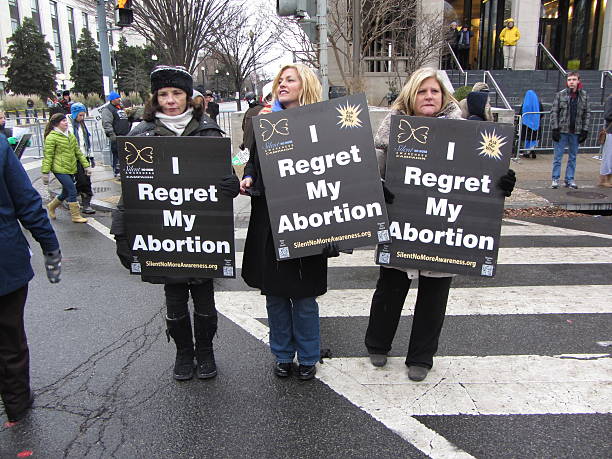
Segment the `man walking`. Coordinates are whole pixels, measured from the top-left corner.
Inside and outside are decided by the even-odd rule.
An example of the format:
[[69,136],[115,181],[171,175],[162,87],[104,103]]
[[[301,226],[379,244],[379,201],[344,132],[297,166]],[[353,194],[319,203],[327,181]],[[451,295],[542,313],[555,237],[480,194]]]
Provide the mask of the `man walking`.
[[579,72],[569,72],[567,76],[567,88],[557,93],[554,99],[551,112],[551,131],[554,144],[554,155],[552,171],[552,181],[551,188],[558,189],[561,172],[561,164],[565,148],[568,147],[568,159],[565,174],[565,186],[574,189],[578,188],[574,180],[578,145],[587,139],[590,119],[590,113],[587,93],[582,88]]
[[102,124],[106,135],[109,138],[112,156],[112,166],[115,177],[120,176],[116,136],[126,136],[130,132],[131,124],[125,111],[119,94],[113,91],[108,96],[109,103],[104,106],[101,111]]

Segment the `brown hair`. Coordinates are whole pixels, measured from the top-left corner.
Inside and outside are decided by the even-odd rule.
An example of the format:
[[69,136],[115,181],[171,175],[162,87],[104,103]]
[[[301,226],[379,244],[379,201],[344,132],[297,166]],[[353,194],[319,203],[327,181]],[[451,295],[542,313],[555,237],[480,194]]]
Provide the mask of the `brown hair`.
[[44,134],[44,138],[46,138],[51,131],[56,127],[57,127],[62,120],[66,119],[66,115],[61,113],[57,113],[53,115],[52,115],[49,120],[45,128]]
[[579,72],[575,71],[570,71],[569,73],[568,71],[567,77],[574,76],[576,76],[580,81],[580,76]]
[[[152,94],[150,98],[146,103],[144,108],[143,121],[153,122],[155,119],[155,114],[162,111],[161,106],[158,101],[158,92],[156,89]],[[193,108],[193,117],[199,121],[204,113],[202,105],[195,104],[190,94],[187,94],[187,103],[186,108]]]

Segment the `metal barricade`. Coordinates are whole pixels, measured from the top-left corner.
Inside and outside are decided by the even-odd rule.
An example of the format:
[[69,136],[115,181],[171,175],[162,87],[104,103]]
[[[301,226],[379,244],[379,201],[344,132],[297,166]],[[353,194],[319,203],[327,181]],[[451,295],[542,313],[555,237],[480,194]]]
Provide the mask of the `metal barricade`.
[[[516,157],[525,152],[538,151],[554,151],[554,144],[552,137],[550,124],[551,122],[551,111],[543,112],[526,112],[521,115],[515,115],[515,125],[518,130],[518,139],[516,151]],[[603,127],[605,122],[602,110],[594,110],[590,112],[590,122],[588,128],[588,136],[584,143],[579,145],[579,152],[597,152],[600,147],[597,143],[598,132]],[[540,115],[540,127],[537,134],[534,138],[526,140],[537,140],[537,144],[526,149],[522,121],[523,116],[532,114]]]
[[226,136],[231,138],[232,136],[231,121],[231,116],[233,112],[220,112],[218,115],[217,119],[217,123],[225,133]]

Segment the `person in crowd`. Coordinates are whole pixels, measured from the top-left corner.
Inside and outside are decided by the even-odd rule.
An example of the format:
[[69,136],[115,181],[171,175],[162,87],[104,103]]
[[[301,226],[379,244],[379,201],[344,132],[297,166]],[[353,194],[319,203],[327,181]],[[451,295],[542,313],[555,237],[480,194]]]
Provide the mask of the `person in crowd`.
[[32,119],[36,117],[35,102],[30,98],[28,98],[26,102],[26,107],[27,105],[26,112],[26,118],[29,118],[25,121],[29,123],[34,121]]
[[[296,352],[299,365],[297,377],[302,380],[312,379],[316,373],[316,364],[320,358],[320,342],[319,311],[316,298],[327,292],[327,256],[338,256],[338,247],[332,243],[324,249],[323,254],[278,262],[275,255],[271,225],[267,206],[265,184],[262,176],[256,143],[254,138],[249,146],[250,157],[245,167],[244,175],[240,185],[242,194],[251,195],[251,215],[244,250],[242,277],[249,286],[259,289],[266,298],[270,335],[270,348],[275,357],[274,374],[282,378],[287,377],[294,371],[293,364]],[[291,64],[283,67],[275,77],[272,90],[274,100],[271,108],[262,108],[260,114],[291,109],[321,101],[321,85],[312,70],[301,64]]]
[[77,163],[81,163],[87,175],[91,175],[92,171],[89,162],[80,149],[78,142],[74,134],[70,133],[68,129],[69,124],[67,116],[59,113],[51,116],[44,133],[44,154],[41,171],[44,185],[49,185],[49,175],[51,171],[62,186],[62,192],[46,205],[51,219],[56,219],[56,210],[66,199],[70,211],[72,222],[77,223],[86,223],[87,219],[81,216],[79,205],[77,201],[77,191],[73,177],[77,172]]
[[217,118],[219,114],[219,105],[215,102],[215,98],[212,91],[206,89],[204,96],[204,105],[205,113],[217,123]]
[[[457,57],[458,50],[457,49],[457,43],[459,36],[459,31],[457,22],[453,20],[449,25],[445,35],[446,41],[450,46],[450,47]],[[445,69],[450,69],[454,68],[453,60],[451,55],[447,48],[444,50],[443,67]]]
[[612,93],[606,100],[604,107],[604,121],[606,125],[605,130],[606,134],[604,143],[602,146],[602,161],[600,169],[599,187],[612,187]]
[[484,92],[480,92],[470,92],[466,97],[469,116],[466,118],[469,120],[482,121],[486,121],[486,116],[485,112],[488,99],[488,94]]
[[524,97],[523,103],[519,111],[519,115],[521,115],[521,138],[524,139],[524,144],[526,151],[522,153],[522,157],[535,159],[537,156],[533,148],[537,147],[540,133],[540,129],[543,116],[543,106],[534,90],[528,90]]
[[[194,355],[197,361],[197,377],[201,379],[213,378],[218,374],[213,349],[213,338],[217,332],[218,315],[215,307],[213,278],[176,278],[152,276],[142,276],[143,281],[155,284],[163,284],[167,311],[166,321],[168,339],[172,338],[176,346],[176,356],[173,374],[175,380],[187,380],[193,378],[194,366]],[[145,106],[144,120],[129,133],[130,136],[162,136],[171,137],[184,136],[223,137],[223,132],[215,122],[203,113],[201,107],[193,105],[193,82],[190,73],[183,67],[162,65],[155,68],[150,75],[152,96]],[[111,232],[115,237],[117,244],[117,253],[123,265],[129,269],[133,258],[128,242],[124,216],[124,207],[121,199],[117,209],[113,214]],[[225,197],[232,198],[238,195],[240,182],[236,176],[232,174],[223,178],[218,187]],[[189,293],[193,299],[194,309],[193,317],[194,329],[192,329],[188,306]]]
[[69,90],[64,90],[61,95],[61,98],[58,103],[62,109],[64,114],[70,114],[70,109],[73,102],[72,102]]
[[202,93],[195,89],[194,88],[192,96],[192,100],[194,105],[203,108],[205,104],[204,95],[203,97]]
[[[493,121],[493,118],[491,110],[491,106],[489,100],[489,89],[488,85],[484,82],[478,82],[473,85],[472,92],[481,92],[486,94],[485,114],[484,119],[486,121]],[[459,101],[459,106],[461,110],[461,117],[467,119],[470,115],[468,108],[468,103],[467,97]]]
[[113,91],[107,97],[109,102],[103,106],[101,113],[102,125],[106,135],[109,139],[112,158],[112,168],[115,177],[120,177],[116,136],[125,136],[130,132],[131,124],[129,117],[122,104],[121,96],[117,92]]
[[514,68],[514,63],[516,50],[516,46],[521,36],[519,29],[515,25],[513,18],[509,18],[505,21],[506,25],[502,30],[499,37],[503,48],[504,64],[504,69],[511,70]]
[[7,141],[11,146],[14,150],[18,142],[17,142],[15,137],[13,137],[13,129],[6,126],[6,115],[4,111],[0,110],[0,137],[4,136]]
[[587,139],[590,122],[590,109],[587,92],[582,88],[579,73],[572,71],[567,74],[567,87],[556,94],[553,101],[551,112],[551,134],[554,144],[554,155],[552,169],[552,179],[551,188],[555,189],[559,188],[559,181],[561,173],[561,164],[565,148],[568,147],[568,159],[565,171],[565,186],[574,189],[579,188],[574,180],[576,165],[576,157],[579,145]]
[[244,96],[249,106],[244,115],[242,120],[243,140],[239,148],[242,150],[253,142],[253,135],[252,118],[258,115],[263,108],[264,107],[263,103],[257,101],[257,98],[254,92],[249,92]]
[[56,94],[52,96],[52,100],[53,104],[49,107],[49,118],[53,115],[57,113],[60,113],[65,114],[65,111],[60,101],[62,98],[62,91],[57,91],[57,93]]
[[[418,279],[418,290],[408,351],[405,363],[408,367],[408,376],[411,380],[420,381],[424,379],[433,365],[433,357],[437,351],[439,337],[442,329],[451,282],[453,274],[425,270],[380,266],[379,276],[371,304],[370,316],[365,338],[365,342],[372,365],[379,367],[384,366],[394,338],[406,297],[413,279]],[[421,68],[414,72],[402,89],[390,112],[380,125],[375,137],[375,144],[380,173],[384,182],[386,167],[387,150],[389,143],[391,115],[404,115],[453,119],[462,119],[460,110],[455,100],[444,85],[437,71],[431,68]],[[510,170],[498,183],[507,197],[514,188],[515,179],[514,172]],[[395,196],[383,182],[383,188],[386,202],[392,206]]]
[[33,394],[30,387],[29,362],[29,349],[24,323],[24,312],[29,282],[34,276],[30,260],[31,254],[29,245],[21,230],[21,226],[27,229],[42,248],[48,278],[51,283],[60,282],[61,260],[60,247],[56,236],[43,208],[40,196],[31,183],[26,172],[4,138],[0,135],[0,216],[0,291],[0,394],[8,420],[8,428],[24,418],[33,403]]
[[[91,148],[91,136],[85,122],[86,108],[82,103],[73,103],[71,107],[71,115],[69,115],[69,131],[76,137],[79,148],[85,155],[92,169],[95,167],[95,160]],[[95,214],[95,210],[91,206],[91,200],[93,196],[93,192],[91,184],[91,178],[86,172],[81,163],[77,161],[77,171],[75,175],[76,184],[76,188],[81,197],[82,212],[89,215]]]
[[458,58],[461,65],[464,70],[468,70],[470,68],[469,63],[469,56],[470,52],[471,40],[473,34],[470,30],[469,24],[464,24],[461,29],[458,33],[457,38],[457,48]]

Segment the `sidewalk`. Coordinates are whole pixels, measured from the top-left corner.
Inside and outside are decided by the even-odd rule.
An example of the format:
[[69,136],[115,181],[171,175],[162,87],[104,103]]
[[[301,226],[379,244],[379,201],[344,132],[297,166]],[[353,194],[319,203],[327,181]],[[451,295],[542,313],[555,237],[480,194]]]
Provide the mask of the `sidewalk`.
[[[510,167],[516,172],[517,178],[516,187],[511,197],[506,199],[505,208],[521,208],[554,206],[569,210],[589,210],[600,211],[612,209],[612,188],[600,188],[596,186],[599,178],[599,170],[601,162],[593,158],[594,154],[578,154],[575,180],[580,189],[576,190],[564,188],[550,189],[552,154],[539,154],[536,159],[527,159],[521,158],[517,161],[511,161]],[[109,166],[99,166],[94,169],[92,177],[92,187],[95,195],[91,205],[96,209],[109,211],[115,208],[120,197],[121,189],[120,181],[114,178]],[[248,218],[250,200],[247,196],[239,196],[234,202],[235,214],[237,219]],[[52,192],[59,192],[60,188],[58,181],[53,181],[50,188]],[[565,166],[565,156],[562,174]]]

